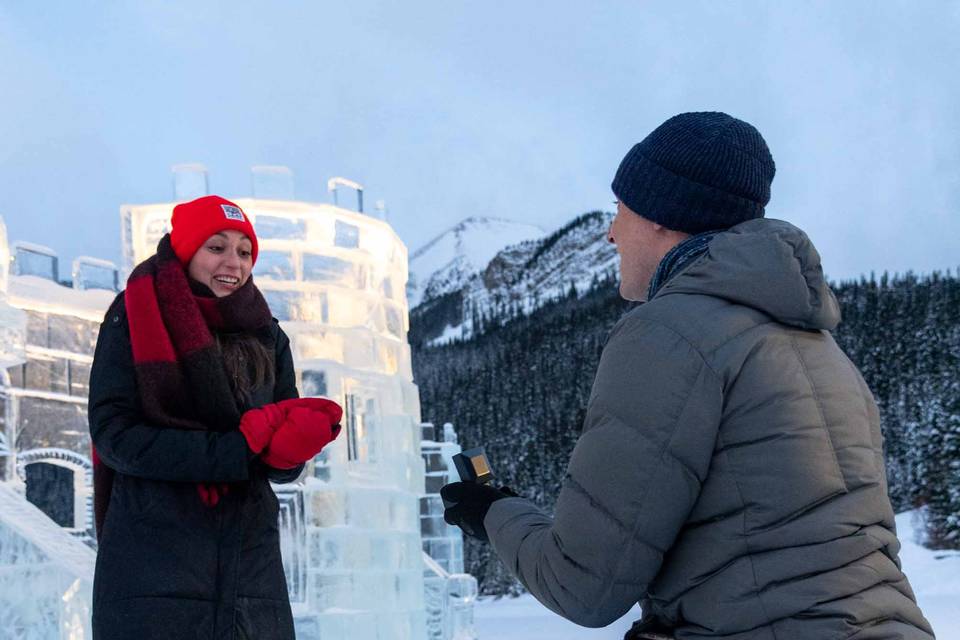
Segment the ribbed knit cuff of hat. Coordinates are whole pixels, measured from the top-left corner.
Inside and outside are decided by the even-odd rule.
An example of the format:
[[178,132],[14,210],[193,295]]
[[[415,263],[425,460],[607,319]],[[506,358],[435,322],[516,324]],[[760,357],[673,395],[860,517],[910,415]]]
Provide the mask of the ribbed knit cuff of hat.
[[761,204],[711,186],[693,181],[672,172],[645,157],[638,142],[623,160],[611,185],[612,190],[618,199],[632,211],[645,218],[670,229],[692,234],[728,228],[746,220],[763,217],[765,207]]

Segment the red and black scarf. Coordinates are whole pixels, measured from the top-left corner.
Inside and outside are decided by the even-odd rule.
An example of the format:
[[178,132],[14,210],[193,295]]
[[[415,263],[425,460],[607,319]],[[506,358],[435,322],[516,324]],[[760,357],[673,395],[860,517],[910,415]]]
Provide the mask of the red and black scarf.
[[[230,332],[255,332],[268,326],[272,320],[268,305],[250,277],[238,290],[224,297],[197,294],[194,290],[166,235],[161,239],[155,255],[138,265],[128,278],[124,300],[129,325],[132,354],[144,418],[151,426],[162,428],[227,431],[237,428],[241,416],[224,367],[222,355],[211,330]],[[102,463],[94,451],[94,506],[98,537],[104,521],[113,481],[113,470]],[[216,505],[218,487],[201,484],[197,486],[201,501],[210,506]]]

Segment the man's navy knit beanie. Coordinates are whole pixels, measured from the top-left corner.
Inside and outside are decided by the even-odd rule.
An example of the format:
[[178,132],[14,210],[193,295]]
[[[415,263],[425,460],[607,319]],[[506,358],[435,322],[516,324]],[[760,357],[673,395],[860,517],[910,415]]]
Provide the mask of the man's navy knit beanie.
[[770,198],[770,186],[775,173],[775,164],[763,137],[752,125],[721,112],[682,113],[667,120],[629,151],[621,163],[612,184],[612,189],[617,198],[636,214],[669,228],[691,234],[728,228],[746,220],[763,217],[764,209]]

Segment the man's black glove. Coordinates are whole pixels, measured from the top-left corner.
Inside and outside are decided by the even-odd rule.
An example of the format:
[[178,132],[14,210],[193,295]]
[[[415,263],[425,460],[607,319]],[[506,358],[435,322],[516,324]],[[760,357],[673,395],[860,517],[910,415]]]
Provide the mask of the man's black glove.
[[444,513],[444,519],[448,524],[458,526],[467,534],[483,541],[490,542],[484,526],[483,522],[491,504],[497,500],[518,495],[508,487],[495,488],[490,486],[471,482],[453,482],[441,488],[441,496],[447,507]]

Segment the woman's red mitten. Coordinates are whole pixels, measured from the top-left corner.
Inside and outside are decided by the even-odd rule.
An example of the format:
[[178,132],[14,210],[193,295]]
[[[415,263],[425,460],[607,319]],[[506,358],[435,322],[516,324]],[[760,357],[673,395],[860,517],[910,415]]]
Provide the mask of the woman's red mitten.
[[286,416],[285,411],[276,402],[245,412],[241,418],[239,429],[246,439],[248,446],[253,453],[260,453],[268,445],[276,430],[284,420]]
[[331,421],[327,414],[321,411],[312,410],[304,406],[289,406],[286,411],[287,417],[283,424],[278,428],[262,456],[262,460],[267,464],[277,469],[289,469],[314,457],[327,444],[334,439]]
[[343,414],[343,409],[337,402],[323,398],[317,398],[310,397],[306,398],[296,398],[280,401],[277,404],[286,411],[293,407],[300,407],[322,412],[328,416],[332,425],[338,425],[341,421]]

